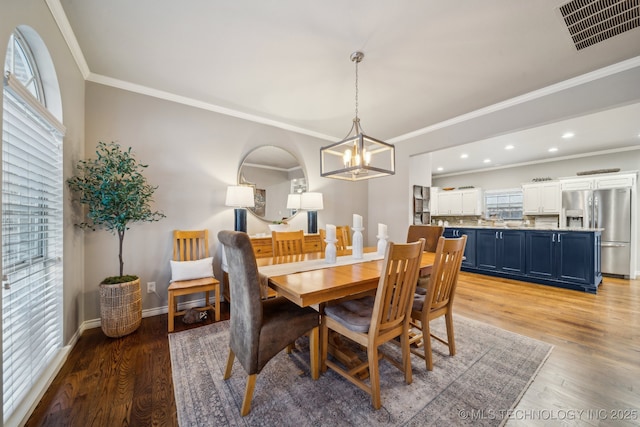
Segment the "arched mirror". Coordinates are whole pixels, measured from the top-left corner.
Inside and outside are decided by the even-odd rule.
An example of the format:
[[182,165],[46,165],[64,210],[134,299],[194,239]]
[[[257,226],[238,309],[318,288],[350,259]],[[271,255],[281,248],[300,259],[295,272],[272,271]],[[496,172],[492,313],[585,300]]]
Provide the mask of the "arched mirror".
[[243,160],[238,173],[238,183],[242,185],[249,185],[254,188],[255,202],[255,207],[247,209],[259,218],[269,222],[279,221],[292,217],[297,211],[293,209],[287,209],[287,201],[289,194],[294,193],[298,194],[307,191],[307,179],[304,169],[295,156],[281,148],[273,146],[261,146],[251,151]]

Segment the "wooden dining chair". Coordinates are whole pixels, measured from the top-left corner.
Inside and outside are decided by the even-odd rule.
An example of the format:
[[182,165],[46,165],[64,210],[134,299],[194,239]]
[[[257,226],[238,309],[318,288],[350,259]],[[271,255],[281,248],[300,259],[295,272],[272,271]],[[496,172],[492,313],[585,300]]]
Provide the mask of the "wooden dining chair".
[[406,242],[414,242],[421,238],[425,238],[425,251],[430,252],[436,252],[439,239],[439,237],[443,235],[444,231],[444,227],[440,226],[422,225],[410,225],[408,231]]
[[[435,253],[437,246],[439,237],[443,235],[444,231],[444,227],[440,226],[422,225],[410,225],[408,229],[407,242],[412,242],[416,241],[420,238],[425,238],[425,251]],[[420,274],[417,282],[418,291],[420,291],[428,286],[429,278],[430,274]]]
[[[205,293],[205,306],[197,309],[201,311],[212,310],[216,321],[220,321],[220,282],[214,278],[213,269],[213,260],[209,258],[208,230],[197,230],[193,231],[179,230],[173,230],[173,259],[175,263],[171,263],[172,273],[172,281],[168,288],[168,331],[173,333],[175,316],[185,315],[186,310],[178,310],[177,303],[177,297],[201,292]],[[214,292],[214,305],[210,304],[210,292]],[[194,261],[205,261],[203,263]]]
[[[329,367],[372,396],[372,406],[378,410],[381,406],[379,368],[378,364],[380,357],[378,347],[384,343],[400,337],[402,352],[402,363],[387,357],[389,361],[404,372],[406,384],[411,384],[412,378],[409,344],[409,317],[412,299],[414,293],[425,240],[421,239],[417,242],[405,244],[388,243],[382,271],[375,296],[367,296],[326,306],[322,318],[322,352],[321,365],[323,370]],[[367,349],[367,360],[352,368],[344,368],[337,363],[327,358],[329,329],[336,332]],[[368,384],[359,375],[368,368],[369,372],[369,380]]]
[[336,234],[340,236],[342,236],[343,240],[345,246],[352,246],[352,238],[351,229],[349,225],[344,225],[342,226],[336,226]]
[[[337,251],[345,250],[347,249],[342,232],[340,233],[339,234],[336,230],[336,240],[337,240],[335,244],[336,248]],[[326,247],[326,230],[324,229],[320,229],[319,231],[322,251],[325,251]],[[337,231],[337,226],[336,229]]]
[[[429,371],[433,370],[431,338],[441,342],[448,346],[450,355],[454,356],[456,352],[453,321],[453,304],[458,277],[460,270],[466,243],[467,235],[457,238],[439,238],[436,250],[436,255],[426,292],[422,293],[417,291],[414,295],[413,304],[411,312],[411,325],[420,331],[410,336],[411,352],[425,359],[426,367]],[[447,341],[432,334],[430,330],[430,321],[445,315],[447,335]],[[418,347],[424,347],[421,352]],[[417,349],[412,345],[416,343]]]
[[256,259],[247,233],[229,231],[220,231],[217,238],[225,248],[230,287],[229,355],[223,379],[227,380],[231,375],[234,362],[236,357],[248,375],[246,387],[240,414],[244,416],[250,412],[252,398],[257,376],[268,362],[283,349],[303,335],[309,334],[310,360],[311,377],[316,381],[319,377],[319,341],[320,317],[318,312],[309,307],[302,308],[284,297],[277,297],[266,300],[261,299],[260,283]]
[[272,231],[273,256],[279,256],[298,255],[304,253],[304,233],[301,229],[297,231],[288,231],[284,232]]

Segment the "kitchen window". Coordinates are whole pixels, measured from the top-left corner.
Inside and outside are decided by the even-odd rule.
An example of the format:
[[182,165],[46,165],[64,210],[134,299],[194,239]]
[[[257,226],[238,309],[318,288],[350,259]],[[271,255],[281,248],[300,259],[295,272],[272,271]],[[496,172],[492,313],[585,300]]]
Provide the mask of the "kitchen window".
[[485,191],[485,210],[487,219],[500,220],[519,220],[523,219],[523,193],[521,188],[516,189],[494,190]]

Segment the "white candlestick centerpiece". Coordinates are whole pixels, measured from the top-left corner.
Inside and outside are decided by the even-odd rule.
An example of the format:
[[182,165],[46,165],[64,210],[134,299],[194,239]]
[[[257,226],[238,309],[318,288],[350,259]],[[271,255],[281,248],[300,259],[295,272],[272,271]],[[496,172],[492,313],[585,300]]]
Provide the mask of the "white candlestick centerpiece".
[[353,228],[355,229],[364,227],[363,226],[363,220],[362,216],[357,214],[353,214]]
[[326,227],[326,239],[329,240],[336,240],[336,226],[331,224],[327,224]]
[[363,239],[362,232],[364,229],[362,226],[363,220],[361,215],[354,214],[353,217],[353,228],[352,226],[354,232],[352,240],[352,255],[354,259],[363,259]]
[[336,225],[326,224],[326,236],[325,243],[326,241],[325,256],[325,262],[332,264],[336,263],[337,259],[337,251],[335,243],[337,242],[336,235]]
[[378,237],[377,252],[379,254],[384,255],[386,251],[387,241],[388,236],[387,233],[387,225],[385,224],[379,223],[378,226],[378,232],[377,239]]

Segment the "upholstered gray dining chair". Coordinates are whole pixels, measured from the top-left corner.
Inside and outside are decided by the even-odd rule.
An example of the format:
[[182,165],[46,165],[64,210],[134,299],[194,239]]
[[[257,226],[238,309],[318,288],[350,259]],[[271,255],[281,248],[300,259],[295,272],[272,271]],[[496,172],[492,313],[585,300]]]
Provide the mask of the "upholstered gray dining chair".
[[249,376],[248,378],[240,415],[245,416],[250,412],[253,392],[258,374],[269,361],[278,353],[301,336],[310,332],[310,359],[311,375],[314,380],[319,378],[319,334],[320,318],[319,313],[311,308],[302,308],[283,297],[278,297],[266,300],[261,299],[259,276],[255,256],[247,233],[229,231],[219,231],[217,240],[224,245],[229,282],[230,302],[230,321],[229,354],[224,379],[228,379],[231,375],[234,360],[236,357]]

